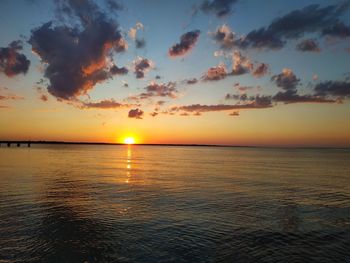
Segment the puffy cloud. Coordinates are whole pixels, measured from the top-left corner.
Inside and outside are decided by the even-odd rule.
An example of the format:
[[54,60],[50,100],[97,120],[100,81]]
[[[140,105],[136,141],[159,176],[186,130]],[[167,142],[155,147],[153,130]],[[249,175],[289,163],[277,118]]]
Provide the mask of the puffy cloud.
[[12,77],[19,74],[26,74],[29,68],[30,62],[24,54],[18,53],[23,49],[21,41],[15,41],[11,43],[10,43],[8,47],[2,48],[0,48],[0,72],[4,73],[7,77]]
[[112,109],[125,107],[129,107],[131,105],[123,104],[117,102],[113,99],[105,99],[107,100],[102,100],[98,102],[83,102],[82,104],[82,108],[89,108],[106,109]]
[[313,94],[299,95],[297,91],[297,87],[300,81],[295,75],[291,69],[284,68],[281,73],[272,77],[271,80],[274,81],[277,86],[283,89],[283,92],[279,92],[272,97],[273,101],[278,102],[284,102],[285,104],[298,103],[335,103],[336,101],[332,99],[325,98],[322,94]]
[[145,77],[145,73],[147,72],[154,67],[154,63],[150,60],[146,58],[139,57],[133,62],[134,64],[134,72],[136,76],[136,78],[140,79]]
[[182,35],[180,39],[180,43],[178,43],[174,45],[170,48],[168,52],[169,56],[174,57],[179,56],[183,56],[189,53],[192,49],[196,43],[199,37],[200,33],[200,31],[199,30],[195,30],[186,33]]
[[283,70],[280,74],[272,76],[271,80],[279,87],[287,91],[288,90],[294,90],[298,87],[296,86],[299,85],[300,79],[298,79],[291,69],[285,68]]
[[200,9],[204,12],[210,14],[215,14],[217,17],[221,17],[230,14],[232,10],[232,5],[238,1],[236,0],[204,0],[200,6]]
[[342,99],[346,98],[350,98],[350,83],[347,79],[347,81],[327,81],[316,84],[314,88],[316,95],[321,96],[330,96],[336,98]]
[[303,52],[319,52],[320,50],[320,49],[316,40],[312,39],[305,39],[297,44],[296,49]]
[[[221,48],[226,49],[233,49],[231,48],[235,47],[235,35],[228,26],[224,24],[224,25],[221,26],[217,28],[215,32],[209,33],[216,42],[220,44]],[[218,54],[220,53],[216,53],[216,56],[220,55]]]
[[113,65],[110,69],[110,73],[113,75],[124,75],[128,73],[128,69],[124,67],[122,67],[120,68],[115,65]]
[[131,118],[142,119],[142,118],[144,114],[145,113],[141,110],[137,108],[135,109],[131,109],[128,114],[128,117]]
[[70,1],[57,1],[58,9],[62,15],[78,18],[81,25],[74,27],[64,25],[60,26],[53,26],[52,22],[47,23],[33,30],[29,42],[32,46],[33,52],[39,55],[42,61],[46,65],[44,76],[49,79],[48,92],[59,99],[70,100],[80,95],[86,94],[90,90],[98,83],[102,82],[113,76],[113,63],[110,56],[112,52],[122,52],[127,48],[127,44],[122,37],[117,24],[114,20],[106,17],[100,10],[97,5],[88,0],[80,1],[72,0]]
[[267,74],[269,69],[269,65],[268,65],[264,63],[260,63],[254,70],[252,73],[252,75],[258,78],[263,76]]
[[228,74],[226,66],[223,64],[217,65],[219,66],[209,68],[204,77],[203,78],[204,81],[214,81],[224,79]]
[[249,72],[253,70],[254,66],[247,57],[244,56],[237,50],[233,52],[232,57],[232,70],[231,74],[234,75],[241,75]]
[[152,82],[144,89],[146,89],[146,93],[142,93],[145,95],[143,96],[149,97],[156,96],[165,97],[176,98],[177,96],[178,91],[176,88],[176,83],[172,82],[164,83],[159,84],[154,82]]

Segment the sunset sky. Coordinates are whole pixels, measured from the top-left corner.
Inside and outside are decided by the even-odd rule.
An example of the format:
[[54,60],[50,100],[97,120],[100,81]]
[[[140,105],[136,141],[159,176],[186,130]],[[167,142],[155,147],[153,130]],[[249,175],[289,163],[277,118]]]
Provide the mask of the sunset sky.
[[171,143],[290,146],[324,146],[349,147],[350,141],[350,1],[218,0],[175,1],[167,0],[128,1],[104,0],[63,0],[57,1],[35,0],[1,0],[0,8],[0,140],[43,140],[109,142],[122,142],[125,137],[134,137],[137,143]]

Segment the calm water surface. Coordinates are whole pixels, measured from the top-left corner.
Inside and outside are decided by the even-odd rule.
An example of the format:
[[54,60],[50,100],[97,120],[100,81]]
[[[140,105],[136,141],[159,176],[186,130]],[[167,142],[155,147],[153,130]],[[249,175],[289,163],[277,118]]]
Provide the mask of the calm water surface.
[[0,148],[0,262],[218,262],[350,262],[350,150],[332,149],[276,149],[188,147],[52,145],[35,145],[30,148]]

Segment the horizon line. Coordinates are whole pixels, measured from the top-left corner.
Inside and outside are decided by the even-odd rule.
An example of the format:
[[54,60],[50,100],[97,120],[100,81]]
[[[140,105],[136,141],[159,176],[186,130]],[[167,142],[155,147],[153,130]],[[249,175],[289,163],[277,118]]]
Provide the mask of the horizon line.
[[343,147],[335,146],[305,146],[299,145],[295,146],[289,145],[240,145],[218,144],[201,144],[179,143],[137,143],[131,144],[112,142],[101,142],[67,141],[63,141],[37,140],[33,141],[29,140],[0,140],[0,144],[14,143],[15,144],[19,143],[26,144],[30,143],[31,144],[64,144],[87,145],[127,145],[150,146],[173,146],[196,147],[235,147],[240,148],[238,147],[245,148],[285,148],[298,149],[296,148],[303,149],[350,149],[350,146],[341,146]]

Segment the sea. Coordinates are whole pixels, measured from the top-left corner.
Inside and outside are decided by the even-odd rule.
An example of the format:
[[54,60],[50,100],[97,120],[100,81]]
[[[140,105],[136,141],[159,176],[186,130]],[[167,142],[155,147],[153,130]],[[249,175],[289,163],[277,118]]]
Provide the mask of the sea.
[[350,149],[324,149],[172,146],[120,145],[66,145],[34,144],[29,148],[24,146],[7,148],[2,144],[0,150],[0,262],[79,262],[83,263],[98,262],[350,262]]

